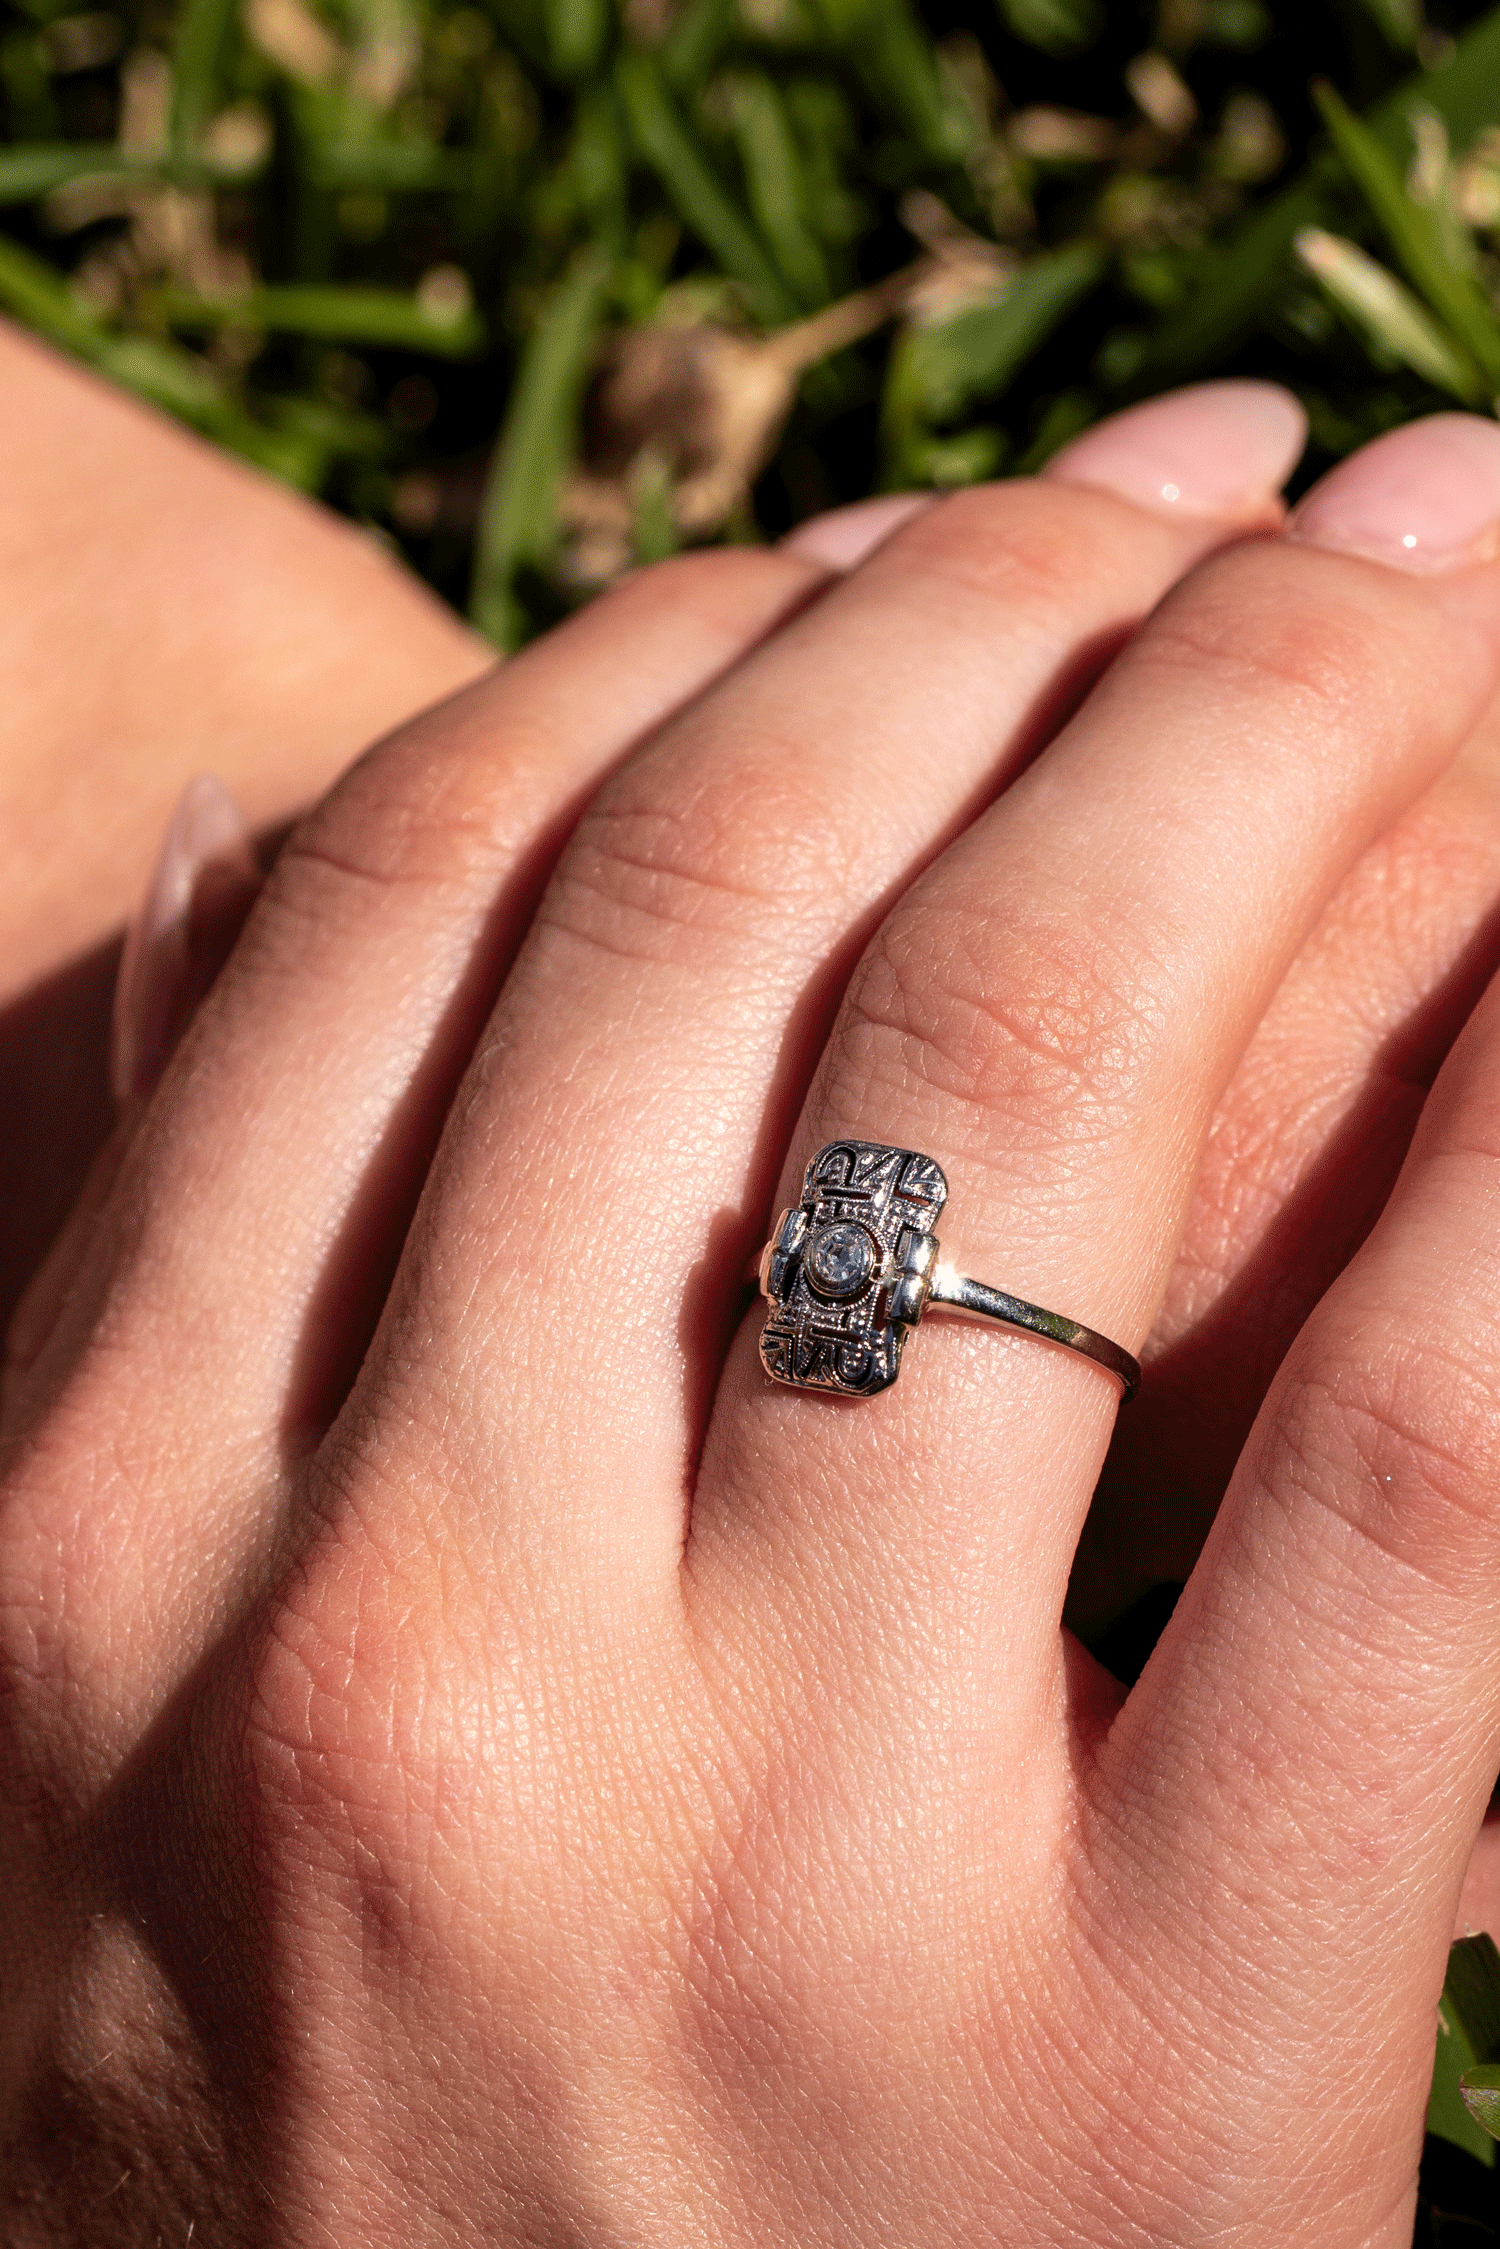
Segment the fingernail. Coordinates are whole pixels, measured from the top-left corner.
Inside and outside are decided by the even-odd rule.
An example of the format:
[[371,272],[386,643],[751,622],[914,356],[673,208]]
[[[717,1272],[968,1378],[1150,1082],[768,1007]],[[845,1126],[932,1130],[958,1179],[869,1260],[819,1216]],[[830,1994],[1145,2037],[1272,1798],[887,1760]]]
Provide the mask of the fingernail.
[[1300,542],[1376,560],[1413,572],[1433,572],[1495,555],[1500,539],[1500,425],[1476,415],[1445,413],[1403,426],[1371,442],[1327,474],[1294,511],[1286,536]]
[[1157,512],[1230,519],[1267,510],[1301,456],[1306,436],[1306,417],[1295,397],[1275,384],[1250,380],[1224,380],[1186,388],[1126,410],[1093,427],[1064,447],[1042,472],[1051,481],[1102,488]]
[[215,777],[201,774],[189,782],[175,808],[141,906],[128,927],[115,991],[111,1043],[111,1087],[118,1106],[151,1093],[196,1007],[227,956],[262,879],[247,824],[236,801]]
[[802,522],[780,542],[782,547],[835,570],[848,571],[857,566],[905,520],[933,503],[934,493],[905,493],[869,500],[834,509]]

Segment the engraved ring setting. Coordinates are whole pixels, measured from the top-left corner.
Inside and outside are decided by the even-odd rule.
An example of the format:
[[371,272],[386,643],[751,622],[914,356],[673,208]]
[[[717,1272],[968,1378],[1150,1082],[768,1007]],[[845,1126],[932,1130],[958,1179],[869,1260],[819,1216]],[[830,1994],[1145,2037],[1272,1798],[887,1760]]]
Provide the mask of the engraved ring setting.
[[907,1335],[929,1310],[991,1320],[1059,1344],[1103,1367],[1119,1381],[1126,1401],[1140,1385],[1138,1360],[1103,1334],[961,1274],[941,1260],[935,1226],[948,1198],[948,1180],[935,1160],[918,1152],[878,1143],[842,1139],[821,1149],[806,1167],[801,1203],[783,1212],[760,1260],[759,1278],[769,1308],[760,1346],[763,1367],[778,1382],[848,1397],[871,1397],[895,1383]]

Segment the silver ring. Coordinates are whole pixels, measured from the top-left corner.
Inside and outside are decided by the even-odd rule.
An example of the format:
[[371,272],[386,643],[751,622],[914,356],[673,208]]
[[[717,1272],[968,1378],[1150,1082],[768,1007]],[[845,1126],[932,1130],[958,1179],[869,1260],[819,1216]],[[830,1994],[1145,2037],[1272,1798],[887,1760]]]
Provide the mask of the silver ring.
[[1141,1370],[1137,1359],[1099,1332],[966,1276],[941,1261],[934,1228],[948,1198],[948,1183],[938,1163],[924,1154],[883,1144],[842,1139],[821,1149],[806,1167],[801,1204],[784,1211],[760,1258],[759,1280],[769,1307],[760,1345],[762,1363],[773,1380],[859,1399],[874,1395],[895,1383],[906,1337],[927,1311],[943,1311],[999,1322],[1054,1342],[1099,1364],[1120,1381],[1127,1401],[1139,1386]]

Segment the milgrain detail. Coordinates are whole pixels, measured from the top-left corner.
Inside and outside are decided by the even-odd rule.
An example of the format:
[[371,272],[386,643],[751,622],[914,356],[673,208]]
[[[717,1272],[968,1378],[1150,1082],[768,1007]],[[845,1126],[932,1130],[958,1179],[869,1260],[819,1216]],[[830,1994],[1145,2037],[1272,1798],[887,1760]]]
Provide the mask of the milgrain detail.
[[898,1299],[904,1275],[924,1273],[935,1245],[934,1230],[948,1197],[947,1180],[934,1160],[911,1150],[851,1140],[828,1145],[807,1165],[800,1208],[785,1213],[765,1260],[765,1286],[771,1307],[760,1345],[763,1367],[777,1381],[859,1397],[872,1395],[895,1381],[909,1321],[901,1319]]

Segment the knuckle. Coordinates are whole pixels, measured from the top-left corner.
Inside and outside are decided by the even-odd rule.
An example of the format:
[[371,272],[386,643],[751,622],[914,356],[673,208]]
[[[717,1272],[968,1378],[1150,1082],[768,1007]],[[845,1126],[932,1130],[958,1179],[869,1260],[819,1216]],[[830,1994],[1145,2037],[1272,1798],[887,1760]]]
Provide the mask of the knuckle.
[[333,795],[298,825],[280,852],[240,939],[244,956],[262,973],[291,965],[300,978],[306,971],[308,938],[337,941],[362,933],[399,898],[449,904],[453,912],[488,902],[496,876],[521,846],[528,795],[522,776],[545,768],[552,750],[543,733],[507,722],[498,745],[481,756],[425,731],[424,725],[368,754]]
[[383,1882],[394,1860],[440,1820],[455,1791],[472,1787],[479,1738],[502,1767],[522,1717],[523,1647],[516,1590],[483,1588],[455,1553],[451,1534],[410,1503],[410,1458],[403,1445],[388,1466],[350,1452],[319,1460],[301,1496],[307,1531],[247,1639],[237,1736],[239,1770],[250,1824],[270,1855],[305,1865],[326,1854]]
[[1147,675],[1186,675],[1195,682],[1211,677],[1218,702],[1238,701],[1257,714],[1257,730],[1266,731],[1266,712],[1285,713],[1305,745],[1304,727],[1332,728],[1341,733],[1368,720],[1372,695],[1417,690],[1423,682],[1410,629],[1395,629],[1387,605],[1364,584],[1332,579],[1318,565],[1321,558],[1278,547],[1271,554],[1251,545],[1212,558],[1165,600],[1137,640],[1131,662]]
[[744,641],[747,612],[773,611],[810,595],[827,580],[827,570],[802,556],[772,548],[728,547],[687,552],[634,572],[617,582],[591,605],[597,618],[618,610],[622,624],[639,611],[668,610],[676,626],[693,625],[696,637],[723,639],[726,648],[738,649]]
[[462,883],[488,871],[512,844],[509,777],[544,763],[551,745],[509,720],[485,756],[468,755],[418,726],[414,732],[369,754],[334,795],[298,825],[279,856],[268,885],[268,895],[284,900],[295,913],[321,913],[328,893],[353,891],[361,896],[410,886],[439,888]]
[[[270,1606],[248,1657],[242,1763],[251,1826],[274,1859],[282,1860],[292,1839],[299,1836],[339,1855],[383,1864],[403,1824],[415,1775],[413,1748],[421,1736],[423,1665],[411,1662],[400,1631],[393,1632],[384,1574],[374,1549],[342,1525],[322,1534]],[[401,1680],[401,1709],[395,1700],[397,1678]]]
[[1004,1119],[1017,1147],[1110,1137],[1138,1104],[1144,1076],[1164,1031],[1137,949],[1117,945],[1104,925],[1085,929],[1067,918],[1009,930],[997,941],[993,915],[983,909],[915,906],[891,916],[856,972],[830,1051],[828,1091],[836,1113],[868,1114],[872,1094],[897,1090],[906,1100],[927,1088],[943,1102],[974,1111],[987,1140],[996,1118]]
[[956,493],[916,515],[894,533],[884,549],[885,566],[916,571],[932,584],[934,599],[947,606],[955,594],[1004,611],[1007,630],[1024,634],[1028,622],[1051,623],[1103,598],[1111,609],[1124,607],[1117,589],[1137,583],[1140,518],[1104,495],[1079,488],[1018,481]]
[[1472,1588],[1476,1533],[1493,1526],[1500,1479],[1500,1383],[1496,1369],[1441,1340],[1372,1321],[1361,1327],[1358,1352],[1332,1344],[1315,1348],[1298,1366],[1268,1440],[1261,1481],[1286,1506],[1310,1503],[1332,1527],[1332,1537],[1369,1546],[1428,1587],[1457,1594]]
[[806,765],[805,748],[792,741],[768,741],[763,731],[747,743],[716,727],[710,755],[698,761],[694,742],[674,743],[665,757],[624,775],[586,811],[544,900],[538,921],[583,941],[633,958],[686,959],[707,940],[739,940],[752,927],[763,944],[779,926],[798,926],[814,902],[844,895],[851,888],[857,839],[839,835],[799,770]]

